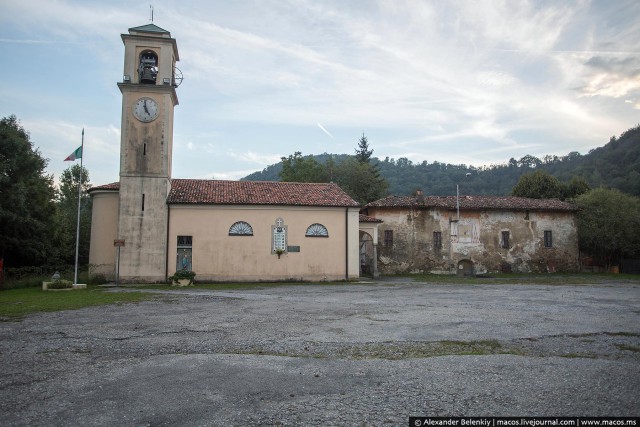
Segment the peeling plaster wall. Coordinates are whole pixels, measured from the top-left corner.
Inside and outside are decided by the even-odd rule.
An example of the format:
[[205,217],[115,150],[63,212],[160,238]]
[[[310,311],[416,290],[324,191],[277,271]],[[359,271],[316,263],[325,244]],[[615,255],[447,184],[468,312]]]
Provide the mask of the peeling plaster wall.
[[[380,226],[379,263],[378,268],[382,274],[417,273],[423,272],[440,273],[455,273],[461,260],[471,261],[475,274],[502,271],[525,272],[578,271],[578,243],[576,217],[573,212],[538,211],[534,212],[495,210],[460,211],[460,220],[456,220],[456,212],[438,208],[415,209],[407,208],[370,208],[368,214],[384,221]],[[552,247],[545,247],[544,231],[552,231]],[[434,241],[434,232],[440,232],[442,244],[438,248]],[[384,239],[386,229],[393,232],[393,244]],[[503,232],[508,232],[508,247],[503,247]]]

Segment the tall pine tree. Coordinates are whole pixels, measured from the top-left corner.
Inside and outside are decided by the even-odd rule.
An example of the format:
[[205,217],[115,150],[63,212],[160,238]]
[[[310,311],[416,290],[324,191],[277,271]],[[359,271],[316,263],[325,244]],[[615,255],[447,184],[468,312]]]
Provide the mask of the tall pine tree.
[[361,163],[369,163],[370,160],[373,153],[373,149],[370,150],[369,147],[367,137],[363,134],[358,143],[358,147],[355,151],[355,156],[357,161]]

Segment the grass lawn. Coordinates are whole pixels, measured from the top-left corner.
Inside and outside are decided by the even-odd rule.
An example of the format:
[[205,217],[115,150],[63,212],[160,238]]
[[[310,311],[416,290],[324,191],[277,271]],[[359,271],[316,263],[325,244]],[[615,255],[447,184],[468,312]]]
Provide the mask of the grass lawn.
[[89,285],[88,289],[67,291],[44,291],[38,287],[11,289],[0,291],[0,320],[18,320],[26,315],[37,312],[45,312],[77,309],[90,306],[136,302],[156,298],[156,295],[138,292],[109,293],[100,288]]

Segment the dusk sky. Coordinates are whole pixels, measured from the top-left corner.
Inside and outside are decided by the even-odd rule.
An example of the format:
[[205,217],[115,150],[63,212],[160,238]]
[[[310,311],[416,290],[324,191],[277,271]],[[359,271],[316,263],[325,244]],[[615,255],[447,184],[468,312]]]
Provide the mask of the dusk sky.
[[[154,1],[154,24],[170,32],[177,42],[184,81],[177,90],[180,104],[175,109],[173,178],[238,179],[292,154],[352,153],[364,131],[376,157],[406,157],[415,162],[432,161],[479,166],[507,162],[510,157],[564,155],[574,150],[584,154],[640,122],[640,0],[565,1],[396,1],[342,1],[266,0],[247,1]],[[119,34],[150,22],[149,3],[101,0],[0,0],[0,118],[15,114],[45,158],[50,159],[48,171],[57,178],[71,163],[62,161],[80,145],[82,127],[85,131],[85,163],[93,183],[98,185],[118,181],[121,107],[121,95],[116,83],[122,80],[124,48]]]

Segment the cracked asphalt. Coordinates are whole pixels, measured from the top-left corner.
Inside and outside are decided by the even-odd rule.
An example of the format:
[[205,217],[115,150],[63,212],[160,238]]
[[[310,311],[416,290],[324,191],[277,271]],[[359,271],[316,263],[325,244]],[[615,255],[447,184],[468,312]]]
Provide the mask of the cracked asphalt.
[[72,425],[103,426],[265,426],[384,426],[407,425],[409,416],[640,416],[640,285],[632,283],[581,285],[487,285],[425,284],[395,281],[358,284],[280,286],[227,291],[198,290],[157,291],[154,301],[31,315],[19,322],[0,322],[0,423],[4,426]]

